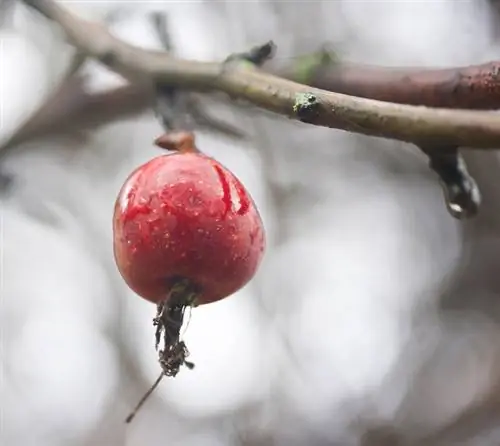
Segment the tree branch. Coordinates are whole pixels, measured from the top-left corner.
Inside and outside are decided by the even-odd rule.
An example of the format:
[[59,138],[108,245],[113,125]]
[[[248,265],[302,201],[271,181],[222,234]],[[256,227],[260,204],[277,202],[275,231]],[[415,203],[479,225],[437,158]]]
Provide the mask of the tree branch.
[[483,149],[500,148],[500,117],[493,112],[434,109],[382,102],[329,92],[297,83],[266,73],[243,62],[212,63],[191,61],[176,58],[164,52],[144,50],[128,44],[112,36],[104,26],[79,18],[52,0],[24,0],[24,2],[48,18],[58,23],[65,32],[70,42],[88,56],[92,57],[129,79],[170,85],[174,87],[200,91],[220,91],[235,99],[246,100],[254,105],[285,116],[308,123],[368,135],[394,139],[440,149],[443,145]]
[[91,130],[102,124],[107,123],[133,115],[144,110],[147,105],[152,106],[154,102],[154,90],[138,84],[121,86],[106,92],[88,93],[82,87],[83,80],[79,77],[74,77],[63,82],[61,86],[23,126],[10,139],[0,146],[0,160],[9,151],[20,144],[33,139],[55,134],[78,132]]
[[387,67],[348,63],[339,60],[334,54],[325,50],[296,58],[293,63],[272,70],[273,73],[290,80],[334,92],[394,103],[442,108],[487,110],[500,109],[500,62],[496,61],[463,67],[445,68],[405,68]]

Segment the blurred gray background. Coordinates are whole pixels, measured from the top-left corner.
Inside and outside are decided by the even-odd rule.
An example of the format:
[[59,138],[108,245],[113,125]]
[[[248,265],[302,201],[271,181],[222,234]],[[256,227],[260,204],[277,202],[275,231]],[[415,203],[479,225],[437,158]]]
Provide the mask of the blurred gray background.
[[[247,132],[249,141],[236,141],[204,130],[198,133],[199,147],[231,168],[251,191],[265,222],[270,246],[256,279],[230,299],[194,310],[185,336],[196,370],[183,370],[176,379],[166,380],[130,426],[122,421],[158,374],[151,321],[155,308],[132,293],[119,277],[112,255],[111,219],[115,196],[131,169],[161,153],[151,142],[163,131],[154,114],[134,99],[112,98],[97,119],[75,112],[84,102],[126,85],[122,79],[90,61],[41,115],[56,122],[74,113],[78,118],[40,136],[22,139],[19,132],[26,120],[47,101],[66,77],[74,54],[58,30],[18,3],[6,9],[0,35],[0,144],[9,147],[0,152],[0,267],[1,319],[0,440],[4,446],[323,446],[464,445],[498,446],[500,439],[500,170],[496,153],[467,153],[468,164],[484,194],[482,213],[473,222],[459,223],[447,214],[439,185],[423,154],[405,144],[290,122],[220,101],[210,101],[210,111]],[[500,58],[499,22],[495,3],[484,0],[337,1],[137,1],[63,2],[77,14],[108,23],[113,33],[138,46],[162,48],[150,18],[152,12],[166,12],[176,55],[197,60],[221,59],[273,38],[278,47],[277,62],[286,64],[298,55],[317,50],[325,41],[345,60],[392,66],[453,66],[480,63]]]

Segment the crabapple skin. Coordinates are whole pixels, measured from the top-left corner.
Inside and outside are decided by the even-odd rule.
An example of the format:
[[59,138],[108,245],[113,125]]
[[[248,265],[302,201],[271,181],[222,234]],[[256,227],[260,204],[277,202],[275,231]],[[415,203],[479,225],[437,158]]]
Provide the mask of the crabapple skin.
[[253,278],[263,257],[266,245],[263,223],[252,198],[238,178],[216,160],[201,153],[176,153],[157,157],[145,163],[130,174],[120,191],[115,204],[113,221],[114,253],[116,263],[120,273],[129,287],[141,297],[154,303],[162,302],[168,297],[171,287],[180,279],[187,279],[198,291],[196,299],[197,305],[218,301],[238,291]]

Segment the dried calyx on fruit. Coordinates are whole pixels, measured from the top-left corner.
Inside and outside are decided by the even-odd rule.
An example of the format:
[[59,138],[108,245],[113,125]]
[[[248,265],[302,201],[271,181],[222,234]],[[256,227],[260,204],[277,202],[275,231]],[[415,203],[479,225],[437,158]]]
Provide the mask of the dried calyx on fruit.
[[[115,204],[113,226],[115,260],[121,275],[130,288],[143,298],[157,304],[157,314],[153,321],[156,328],[156,349],[162,344],[158,354],[162,372],[152,389],[158,384],[163,376],[176,376],[181,366],[193,367],[193,363],[187,361],[188,351],[180,336],[185,310],[190,307],[214,302],[230,296],[248,283],[256,273],[263,256],[266,242],[263,223],[251,196],[236,176],[216,160],[203,154],[196,148],[193,134],[186,132],[174,132],[159,137],[156,141],[157,146],[177,152],[156,157],[134,170],[122,186]],[[149,392],[138,405],[143,403]],[[132,420],[133,414],[126,420]]]

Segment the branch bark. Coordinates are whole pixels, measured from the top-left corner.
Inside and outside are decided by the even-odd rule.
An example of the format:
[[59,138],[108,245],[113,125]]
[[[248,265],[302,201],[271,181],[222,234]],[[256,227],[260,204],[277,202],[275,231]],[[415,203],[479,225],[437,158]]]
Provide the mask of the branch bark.
[[408,68],[386,67],[342,62],[333,54],[325,50],[297,58],[294,62],[283,67],[275,68],[272,72],[287,79],[330,91],[350,95],[394,103],[442,108],[487,110],[500,109],[500,62],[494,61],[483,64],[450,68]]
[[498,149],[500,145],[500,117],[494,112],[435,109],[390,103],[333,93],[301,84],[266,73],[246,63],[238,62],[219,63],[190,61],[176,58],[164,52],[144,50],[123,42],[110,34],[104,26],[79,18],[52,0],[23,0],[26,4],[60,25],[70,42],[86,55],[96,59],[114,71],[133,81],[167,84],[174,87],[204,92],[217,91],[225,93],[234,99],[245,100],[258,107],[307,123],[373,136],[382,137],[423,145],[437,151],[443,146],[454,146],[481,149]]

